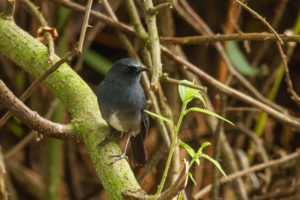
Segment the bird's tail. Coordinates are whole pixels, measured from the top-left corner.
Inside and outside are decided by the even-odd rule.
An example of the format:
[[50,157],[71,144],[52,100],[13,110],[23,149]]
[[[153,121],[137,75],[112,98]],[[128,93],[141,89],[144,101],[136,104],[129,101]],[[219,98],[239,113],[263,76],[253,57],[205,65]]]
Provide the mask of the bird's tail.
[[131,144],[132,148],[136,163],[141,166],[146,164],[147,157],[146,159],[146,153],[144,144],[144,140],[142,134],[139,134],[134,137],[133,135],[130,139],[131,140]]

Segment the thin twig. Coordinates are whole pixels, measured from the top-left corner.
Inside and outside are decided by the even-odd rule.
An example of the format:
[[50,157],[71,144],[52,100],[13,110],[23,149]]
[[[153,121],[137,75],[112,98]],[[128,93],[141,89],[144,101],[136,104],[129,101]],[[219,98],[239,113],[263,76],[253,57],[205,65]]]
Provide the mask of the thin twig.
[[[273,34],[267,33],[236,33],[234,34],[220,34],[210,35],[198,36],[176,37],[160,37],[160,40],[162,44],[172,44],[185,45],[189,45],[196,44],[194,45],[214,43],[221,41],[228,41],[232,40],[237,41],[248,41],[246,40],[253,41],[278,41],[277,37]],[[298,35],[294,35],[288,36],[284,34],[279,34],[279,35],[283,41],[287,42],[292,41],[299,43],[300,43],[300,36]]]
[[137,35],[139,39],[143,41],[145,43],[148,38],[148,34],[145,30],[140,19],[139,15],[133,0],[126,0],[126,2],[128,13]]
[[[220,119],[219,118],[217,127],[213,134],[213,142],[214,140],[213,147],[213,156],[215,160],[219,161],[221,157],[221,141],[222,143],[220,136],[224,130],[224,121]],[[213,166],[212,173],[212,198],[215,199],[219,199],[220,197],[220,172],[216,166]],[[220,115],[223,116],[225,116],[225,110],[228,98],[224,95],[221,95]]]
[[3,156],[2,151],[1,145],[0,147],[0,199],[3,200],[8,200],[8,195],[6,187],[5,178],[6,170]]
[[[28,7],[33,14],[34,15],[36,16],[40,23],[42,27],[48,27],[48,24],[41,12],[39,12],[38,8],[29,0],[22,0]],[[51,64],[53,63],[55,55],[54,44],[53,38],[51,33],[49,31],[45,30],[44,31],[44,35],[48,44],[49,48],[49,52],[48,63]]]
[[259,19],[262,23],[266,25],[269,30],[277,37],[278,41],[282,44],[284,44],[284,43],[280,37],[270,24],[261,16],[255,11],[248,6],[242,2],[238,0],[233,0],[239,4],[249,12],[255,17]]
[[174,79],[170,77],[166,76],[164,76],[163,75],[162,80],[167,82],[170,83],[180,85],[182,85],[192,88],[199,90],[202,92],[206,93],[207,91],[207,87],[205,87],[197,85],[187,83],[180,80]]
[[13,20],[15,9],[15,0],[6,0],[7,4],[5,9],[3,13],[0,13],[0,18],[6,19],[9,20]]
[[251,112],[261,112],[260,109],[249,107],[227,107],[225,110],[225,112],[238,112],[236,111],[241,112],[248,112],[246,111]]
[[[235,179],[249,174],[250,173],[257,171],[262,170],[269,167],[275,167],[291,161],[298,160],[300,157],[300,152],[295,152],[291,154],[281,158],[274,160],[272,160],[268,162],[255,165],[249,168],[230,175],[229,175],[227,179],[226,178],[222,178],[220,181],[221,184],[223,184],[231,181]],[[198,199],[200,198],[211,190],[211,184],[203,188],[203,189],[193,196],[194,199]]]
[[[8,159],[10,157],[14,154],[21,149],[33,139],[37,132],[33,130],[27,135],[18,143],[12,148],[4,154],[4,159]],[[45,113],[45,118],[49,120],[52,116],[57,105],[58,105],[59,101],[59,99],[57,98],[55,98],[50,105],[48,110],[46,114]]]
[[1,103],[9,109],[9,111],[17,117],[28,126],[32,129],[42,133],[46,135],[47,136],[55,137],[61,139],[73,139],[73,136],[69,125],[65,125],[57,123],[55,123],[46,119],[42,117],[37,113],[33,111],[29,108],[21,101],[16,97],[14,95],[6,86],[2,80],[0,78],[0,99]]
[[285,79],[286,82],[288,87],[288,91],[292,96],[291,98],[296,102],[299,107],[300,107],[300,98],[293,88],[293,86],[290,75],[288,66],[286,58],[286,56],[283,52],[283,50],[281,46],[278,42],[276,42],[279,52],[281,58],[285,71],[286,78]]
[[300,129],[300,121],[297,119],[287,114],[285,114],[276,110],[269,106],[243,93],[223,84],[218,81],[194,65],[178,56],[175,55],[165,47],[162,47],[162,52],[172,59],[173,60],[185,66],[189,70],[193,72],[203,79],[203,80],[207,82],[222,92],[239,99],[244,102],[254,106],[268,113],[277,119],[294,127],[297,129]]
[[[74,51],[69,52],[63,57],[53,65],[47,70],[38,78],[32,83],[20,97],[19,99],[23,102],[35,91],[40,83],[44,80],[51,74],[56,70],[64,63],[67,61],[69,61],[73,56],[77,54],[77,50],[72,50]],[[9,120],[12,115],[8,111],[0,120],[0,128]]]
[[[244,133],[252,139],[255,146],[255,151],[259,153],[260,154],[263,161],[264,162],[266,163],[267,162],[270,160],[266,150],[264,146],[264,144],[262,140],[259,136],[242,124],[238,124],[236,127],[242,132]],[[272,171],[269,169],[265,169],[265,177],[264,179],[266,183],[263,187],[266,188],[268,187],[271,181]]]
[[158,5],[151,8],[149,8],[148,12],[150,15],[154,15],[158,14],[159,11],[167,7],[172,8],[172,4],[169,2],[165,3],[162,3]]
[[[240,81],[243,86],[247,89],[257,98],[266,104],[284,113],[284,109],[282,107],[267,99],[254,87],[252,85],[246,78],[235,69],[226,52],[224,48],[220,42],[216,42],[214,45],[220,55],[223,59],[231,74]],[[215,34],[213,32],[200,16],[196,13],[188,3],[186,0],[181,0],[181,2],[185,8],[195,21],[194,24],[200,24],[201,27],[200,30],[196,29],[194,30],[201,31],[200,33],[206,35],[211,35]],[[175,6],[177,4],[174,4],[175,8],[179,6]]]
[[[279,25],[280,21],[285,13],[286,8],[288,4],[289,0],[281,0],[279,4],[276,9],[274,18],[272,20],[271,26],[275,29],[277,29],[278,25]],[[258,66],[258,65],[265,54],[267,49],[268,49],[271,43],[272,42],[264,42],[262,46],[259,51],[257,51],[255,56],[252,62],[251,61],[251,66]],[[284,42],[286,42],[281,35],[279,35]]]
[[151,88],[154,92],[158,90],[158,85],[162,71],[161,54],[160,45],[157,27],[156,22],[156,15],[151,14],[147,11],[153,9],[153,4],[152,0],[144,0],[142,2],[145,15],[146,22],[148,30],[149,37],[150,43],[150,49],[152,61],[152,71]]
[[[135,33],[134,29],[131,27],[123,23],[116,21],[109,17],[99,12],[91,10],[91,16],[95,18],[96,19],[100,20],[107,25],[112,27],[119,31],[120,31],[134,35]],[[73,10],[78,11],[82,13],[85,13],[85,7],[81,5],[71,1],[67,0],[50,0],[56,3],[64,6]]]
[[82,53],[83,45],[85,37],[86,31],[89,25],[88,24],[90,14],[91,10],[91,5],[92,7],[93,0],[88,0],[87,7],[86,5],[86,10],[83,23],[80,36],[78,47],[78,52],[81,53]]

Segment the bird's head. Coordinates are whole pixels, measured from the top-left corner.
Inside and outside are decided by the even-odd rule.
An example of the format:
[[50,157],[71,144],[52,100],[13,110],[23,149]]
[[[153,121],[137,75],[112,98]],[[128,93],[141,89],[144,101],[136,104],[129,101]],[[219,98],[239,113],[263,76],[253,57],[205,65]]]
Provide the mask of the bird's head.
[[140,80],[140,73],[143,71],[150,71],[146,68],[143,68],[139,62],[135,59],[131,58],[123,58],[114,63],[114,64],[107,74],[107,78],[110,78],[124,80]]

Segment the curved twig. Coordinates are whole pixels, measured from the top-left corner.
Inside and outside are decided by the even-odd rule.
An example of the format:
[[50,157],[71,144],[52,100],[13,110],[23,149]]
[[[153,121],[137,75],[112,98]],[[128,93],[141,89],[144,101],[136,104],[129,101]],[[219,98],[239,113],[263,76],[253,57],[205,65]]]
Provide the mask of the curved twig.
[[71,129],[70,125],[65,125],[57,123],[52,122],[42,117],[37,113],[28,108],[25,104],[16,97],[14,95],[6,86],[2,80],[0,80],[0,99],[1,103],[9,109],[11,113],[12,113],[16,116],[23,122],[32,129],[42,133],[48,136],[55,137],[61,139],[73,139],[74,135],[71,134]]

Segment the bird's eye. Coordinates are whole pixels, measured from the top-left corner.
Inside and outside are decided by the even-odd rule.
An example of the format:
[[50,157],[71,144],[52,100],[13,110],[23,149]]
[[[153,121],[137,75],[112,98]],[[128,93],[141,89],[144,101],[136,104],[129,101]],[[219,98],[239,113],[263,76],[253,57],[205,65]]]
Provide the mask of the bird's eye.
[[130,71],[130,67],[126,66],[123,66],[123,71],[125,72],[129,72]]

